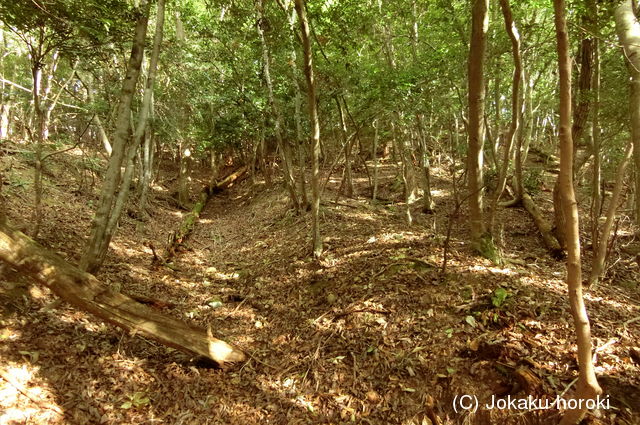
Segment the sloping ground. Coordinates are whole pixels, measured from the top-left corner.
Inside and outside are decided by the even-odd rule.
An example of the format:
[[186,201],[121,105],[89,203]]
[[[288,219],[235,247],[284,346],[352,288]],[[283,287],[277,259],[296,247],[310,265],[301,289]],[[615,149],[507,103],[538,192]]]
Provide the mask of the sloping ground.
[[[403,223],[403,205],[373,205],[363,198],[324,203],[322,211],[326,253],[321,262],[310,261],[309,216],[296,216],[287,207],[285,191],[244,182],[210,201],[193,236],[189,239],[170,267],[150,268],[152,253],[142,242],[162,246],[167,233],[176,226],[181,214],[162,203],[155,204],[153,220],[146,224],[126,217],[101,278],[125,290],[166,301],[157,307],[169,314],[212,328],[212,332],[243,348],[253,359],[235,370],[218,370],[190,360],[182,354],[100,324],[91,317],[66,306],[51,305],[52,296],[5,270],[1,283],[3,301],[0,355],[4,377],[0,381],[0,423],[114,423],[210,424],[403,423],[552,423],[558,411],[481,410],[455,413],[451,405],[454,397],[469,394],[489,403],[492,395],[543,398],[563,394],[577,376],[572,322],[563,281],[564,265],[549,258],[524,210],[503,210],[498,218],[509,260],[499,268],[470,254],[465,213],[454,220],[447,274],[440,274],[444,239],[453,206],[445,176],[435,176],[437,216],[416,215],[418,223],[410,228]],[[637,288],[619,281],[602,284],[587,295],[597,355],[597,370],[612,407],[589,418],[594,423],[633,424],[640,418],[640,376],[639,372],[640,302]],[[72,201],[53,188],[43,241],[77,259],[84,230],[77,223],[88,224],[91,211],[85,194]],[[30,198],[24,189],[24,194],[11,199],[12,217],[23,217]],[[390,193],[395,180],[391,168],[383,168],[383,194]],[[637,266],[627,265],[624,272],[637,281]],[[332,182],[325,194],[333,201],[338,182]],[[367,194],[364,177],[357,186],[360,195]]]

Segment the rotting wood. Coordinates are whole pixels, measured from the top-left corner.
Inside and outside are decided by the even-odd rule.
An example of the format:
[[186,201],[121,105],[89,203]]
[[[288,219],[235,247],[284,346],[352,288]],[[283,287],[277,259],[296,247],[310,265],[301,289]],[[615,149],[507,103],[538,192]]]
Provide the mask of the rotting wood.
[[200,214],[212,196],[230,186],[235,182],[246,174],[248,170],[248,166],[243,166],[238,169],[223,179],[218,181],[214,181],[209,185],[204,187],[199,195],[198,200],[189,213],[185,215],[177,230],[171,233],[168,238],[168,242],[165,248],[164,253],[161,257],[154,253],[154,263],[159,260],[163,263],[169,262],[174,255],[178,245],[182,244],[185,239],[191,234],[198,220]]
[[523,192],[522,199],[522,204],[533,219],[541,235],[545,245],[555,259],[561,259],[564,255],[564,251],[561,247],[557,239],[552,232],[552,226],[543,216],[531,197],[527,192]]
[[209,359],[221,366],[231,363],[242,362],[246,357],[242,351],[223,341],[211,336],[207,330],[195,327],[181,321],[159,313],[121,293],[113,291],[104,285],[94,276],[68,263],[56,254],[49,251],[22,233],[12,228],[0,220],[0,260],[51,289],[56,294],[65,301],[78,308],[88,312],[105,321],[122,328],[133,334],[139,334],[184,352]]

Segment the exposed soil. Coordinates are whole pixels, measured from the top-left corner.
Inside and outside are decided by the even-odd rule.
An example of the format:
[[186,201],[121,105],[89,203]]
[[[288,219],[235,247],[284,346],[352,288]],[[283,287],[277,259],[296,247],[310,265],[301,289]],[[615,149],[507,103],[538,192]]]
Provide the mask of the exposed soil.
[[[171,182],[157,182],[150,221],[125,216],[99,279],[126,292],[166,301],[162,312],[210,328],[212,333],[244,349],[252,357],[245,365],[219,370],[164,346],[125,333],[67,305],[58,304],[46,288],[37,287],[6,267],[0,273],[0,424],[44,423],[171,424],[307,424],[311,423],[426,424],[551,424],[559,417],[556,409],[528,411],[502,409],[455,413],[452,402],[457,395],[477,395],[481,405],[496,397],[548,399],[572,394],[577,374],[575,339],[564,279],[564,263],[548,256],[530,218],[522,208],[500,210],[498,220],[505,261],[500,267],[473,255],[468,243],[468,227],[464,207],[456,218],[449,175],[435,168],[433,182],[437,214],[425,216],[416,202],[413,227],[405,224],[395,167],[383,161],[380,196],[392,202],[370,202],[367,175],[360,169],[356,183],[357,197],[335,201],[340,179],[330,180],[321,210],[325,252],[321,261],[310,260],[310,214],[296,215],[288,206],[284,189],[247,179],[215,197],[206,208],[193,235],[183,245],[170,267],[151,265],[153,257],[148,242],[160,249],[184,213],[170,203]],[[586,420],[597,424],[640,424],[640,292],[636,257],[613,250],[609,279],[587,292],[599,380],[611,406],[591,413]],[[58,158],[46,177],[45,220],[39,241],[74,263],[79,258],[96,196],[79,155]],[[10,222],[27,229],[31,207],[31,177],[27,160],[16,154],[0,158],[5,177],[3,192]],[[624,221],[618,228],[617,246],[633,245],[633,234]],[[445,236],[451,219],[453,224],[446,273],[441,273]],[[550,193],[543,190],[535,199],[548,213]],[[591,255],[588,247],[584,249],[586,266]]]

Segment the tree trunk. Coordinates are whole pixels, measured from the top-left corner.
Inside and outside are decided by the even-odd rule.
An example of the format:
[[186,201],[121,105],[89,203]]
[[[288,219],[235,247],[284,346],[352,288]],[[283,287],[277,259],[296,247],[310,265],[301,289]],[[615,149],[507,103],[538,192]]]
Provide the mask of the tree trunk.
[[42,216],[42,207],[41,203],[42,193],[42,168],[43,146],[45,139],[45,116],[41,101],[41,91],[42,69],[41,56],[34,60],[32,67],[33,89],[33,102],[34,112],[36,119],[36,131],[34,143],[34,159],[35,163],[34,170],[34,195],[33,228],[30,235],[35,238],[38,236],[41,224]]
[[222,366],[228,363],[244,361],[246,354],[223,341],[209,336],[206,330],[193,327],[183,322],[158,313],[123,294],[111,291],[93,276],[67,263],[63,259],[47,250],[20,232],[9,227],[4,221],[0,219],[0,259],[26,275],[46,286],[63,299],[74,306],[86,311],[103,320],[120,327],[133,334],[137,333],[185,352],[210,359]]
[[615,22],[619,40],[623,46],[625,60],[630,77],[630,99],[629,99],[631,119],[631,135],[633,146],[633,156],[635,168],[635,176],[634,187],[635,195],[634,215],[636,223],[640,222],[640,181],[640,24],[635,15],[633,5],[633,0],[622,0],[614,10]]
[[483,149],[485,130],[483,121],[484,117],[485,87],[484,69],[487,33],[489,22],[488,10],[489,0],[473,0],[472,13],[472,26],[468,65],[468,108],[469,112],[468,127],[469,142],[467,161],[471,235],[472,243],[475,250],[484,255],[485,251],[484,245],[487,237],[483,217]]
[[[125,157],[125,169],[120,187],[115,200],[99,250],[102,253],[106,253],[111,239],[115,231],[122,212],[128,199],[135,166],[134,161],[136,155],[146,133],[149,115],[151,111],[153,95],[153,89],[163,32],[165,0],[158,0],[156,24],[152,50],[144,89],[143,98],[137,124],[133,136],[133,141],[128,147]],[[183,176],[181,172],[180,180],[184,185],[180,191],[180,202],[183,202],[183,197],[188,198],[188,175]],[[181,157],[187,166],[188,173],[189,155],[185,154]],[[133,114],[131,114],[132,120],[132,127],[134,127],[133,120]],[[183,163],[181,160],[181,171]]]
[[592,132],[593,136],[593,148],[592,150],[594,158],[593,165],[592,188],[592,196],[590,209],[592,244],[593,249],[599,244],[599,226],[598,222],[601,212],[602,195],[601,190],[601,183],[600,132],[599,116],[600,104],[600,64],[599,41],[596,37],[594,48],[594,69],[593,78],[594,80],[592,85],[594,94],[593,105]]
[[573,146],[571,122],[571,59],[569,55],[569,42],[565,12],[565,0],[554,0],[555,21],[559,74],[559,85],[560,101],[559,105],[560,123],[559,141],[560,145],[560,172],[558,178],[564,216],[567,224],[565,231],[567,246],[567,280],[571,310],[576,331],[578,355],[579,375],[575,398],[582,401],[577,408],[567,410],[560,423],[565,425],[578,423],[585,415],[586,409],[584,400],[592,399],[602,392],[598,384],[593,365],[590,326],[582,291],[580,242],[579,235],[579,218],[573,183]]
[[427,135],[425,133],[423,118],[422,114],[418,113],[416,115],[416,126],[418,137],[420,161],[420,165],[422,177],[423,195],[423,202],[422,212],[428,214],[434,213],[435,204],[431,194],[430,156],[427,139]]
[[378,126],[378,120],[374,119],[373,123],[374,133],[374,137],[372,147],[373,171],[373,180],[372,199],[375,203],[377,197],[378,185],[378,164],[377,147],[379,135]]
[[347,133],[346,123],[344,114],[344,110],[337,95],[335,97],[335,101],[337,106],[340,125],[340,131],[342,142],[344,146],[345,167],[345,171],[343,185],[345,188],[345,193],[346,197],[352,197],[354,191],[352,173],[351,155],[352,147],[352,141],[348,140]]
[[564,251],[559,242],[552,232],[552,226],[544,217],[542,213],[535,204],[532,198],[527,192],[523,192],[522,197],[521,195],[523,205],[534,221],[540,233],[547,248],[554,258],[563,258]]
[[[93,121],[97,127],[99,136],[103,146],[108,156],[111,156],[112,152],[112,147],[105,129],[100,118],[96,112],[93,117]],[[87,94],[87,100],[93,104],[95,100],[94,99],[93,92],[92,77],[90,73],[87,73],[87,75],[78,75],[79,79],[84,86]]]
[[184,147],[180,146],[180,163],[178,181],[178,192],[177,194],[178,202],[182,208],[189,208],[190,200],[189,179],[191,168],[191,151],[189,147]]
[[[574,144],[574,156],[577,157],[576,153],[582,144],[582,139],[590,114],[592,100],[593,60],[595,37],[583,37],[580,47],[580,72],[575,102],[576,106],[573,116],[572,129]],[[597,16],[596,5],[596,0],[584,0],[585,6],[585,11],[582,16],[582,24],[585,29],[592,34],[597,33],[597,28],[594,27],[594,21]]]
[[301,28],[301,35],[304,54],[304,67],[307,84],[308,102],[309,113],[312,132],[312,179],[311,183],[312,187],[312,233],[313,255],[317,258],[322,255],[323,248],[323,244],[320,233],[319,216],[320,196],[319,167],[320,145],[320,129],[316,103],[316,90],[314,78],[313,63],[313,57],[310,40],[310,32],[303,0],[295,0],[295,8],[298,15]]
[[296,185],[292,167],[291,150],[289,144],[284,140],[282,132],[282,124],[283,120],[280,111],[276,102],[270,73],[271,61],[271,57],[264,33],[264,29],[268,24],[264,14],[264,0],[256,0],[256,6],[258,13],[258,22],[256,26],[261,41],[263,62],[263,73],[265,84],[267,88],[268,100],[275,124],[275,134],[277,143],[283,159],[283,171],[285,184],[293,205],[296,210],[300,210],[301,207],[296,190]]
[[[140,202],[139,209],[144,217],[146,214],[146,207],[148,192],[152,174],[153,159],[151,145],[151,136],[149,132],[149,118],[153,112],[153,91],[161,45],[163,37],[163,32],[165,12],[165,0],[157,0],[156,22],[152,50],[150,57],[148,70],[141,107],[136,128],[134,134],[133,146],[136,151],[139,145],[143,147],[142,156],[142,162],[140,184]],[[127,183],[125,188],[130,187]]]
[[590,286],[597,283],[603,274],[607,251],[609,238],[622,192],[624,187],[624,178],[627,165],[632,155],[633,146],[630,144],[623,159],[618,166],[615,179],[615,183],[612,195],[607,210],[606,219],[599,236],[597,244],[593,246],[594,256],[592,262],[592,268],[588,284]]
[[115,131],[113,139],[113,150],[106,171],[98,205],[92,224],[91,233],[86,249],[80,261],[80,268],[94,274],[101,267],[107,252],[103,247],[108,248],[111,236],[106,234],[109,221],[121,182],[121,168],[126,154],[129,137],[131,105],[140,71],[144,49],[150,5],[147,0],[141,0],[140,8],[136,22],[134,39],[126,74],[121,91],[116,118]]
[[[289,32],[290,54],[290,64],[291,76],[295,94],[294,104],[295,110],[294,116],[296,133],[296,140],[298,148],[299,186],[301,201],[301,208],[305,210],[309,207],[309,203],[306,186],[306,162],[305,157],[306,145],[306,141],[303,136],[302,119],[302,97],[300,85],[298,79],[299,70],[297,66],[297,56],[294,42],[296,13],[295,8],[291,8],[289,15]],[[284,8],[289,12],[289,6]]]
[[495,224],[495,219],[499,200],[506,186],[507,176],[512,147],[520,129],[522,106],[522,98],[520,90],[523,79],[523,72],[520,48],[520,36],[514,21],[509,3],[509,0],[500,0],[500,4],[504,20],[506,30],[511,41],[514,66],[514,70],[512,83],[511,104],[511,122],[505,142],[502,161],[499,165],[498,180],[496,190],[493,195],[489,223],[489,231],[493,235]]
[[8,83],[4,78],[12,79],[15,68],[15,62],[12,62],[11,71],[8,76],[5,67],[5,56],[9,49],[8,42],[4,30],[0,27],[0,112],[0,139],[5,139],[9,137],[10,131],[10,118],[11,110],[14,104],[13,95],[14,86]]

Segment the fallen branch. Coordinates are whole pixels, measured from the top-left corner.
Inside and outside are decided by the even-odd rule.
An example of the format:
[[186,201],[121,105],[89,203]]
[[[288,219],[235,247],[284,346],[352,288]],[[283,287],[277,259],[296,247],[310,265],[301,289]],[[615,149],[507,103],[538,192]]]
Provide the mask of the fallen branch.
[[545,219],[529,194],[524,192],[522,196],[522,203],[525,208],[533,219],[538,229],[547,248],[555,259],[559,259],[564,257],[564,251],[561,247],[557,239],[553,234],[551,224]]
[[248,166],[243,166],[220,181],[214,181],[209,185],[203,188],[199,196],[198,201],[189,213],[185,215],[177,231],[173,232],[169,235],[168,242],[162,257],[157,256],[154,251],[154,261],[162,258],[163,263],[169,262],[174,255],[178,245],[182,244],[187,237],[191,234],[199,218],[199,216],[213,194],[217,193],[232,185],[236,181],[242,177],[248,170]]
[[223,341],[210,336],[207,330],[191,326],[181,321],[159,313],[123,294],[113,291],[106,287],[95,277],[66,262],[60,257],[44,248],[22,233],[12,228],[0,220],[0,260],[51,289],[56,294],[71,305],[88,312],[107,322],[120,327],[133,334],[137,333],[166,345],[188,353],[207,358],[222,366],[227,363],[242,362],[246,357],[243,352]]

